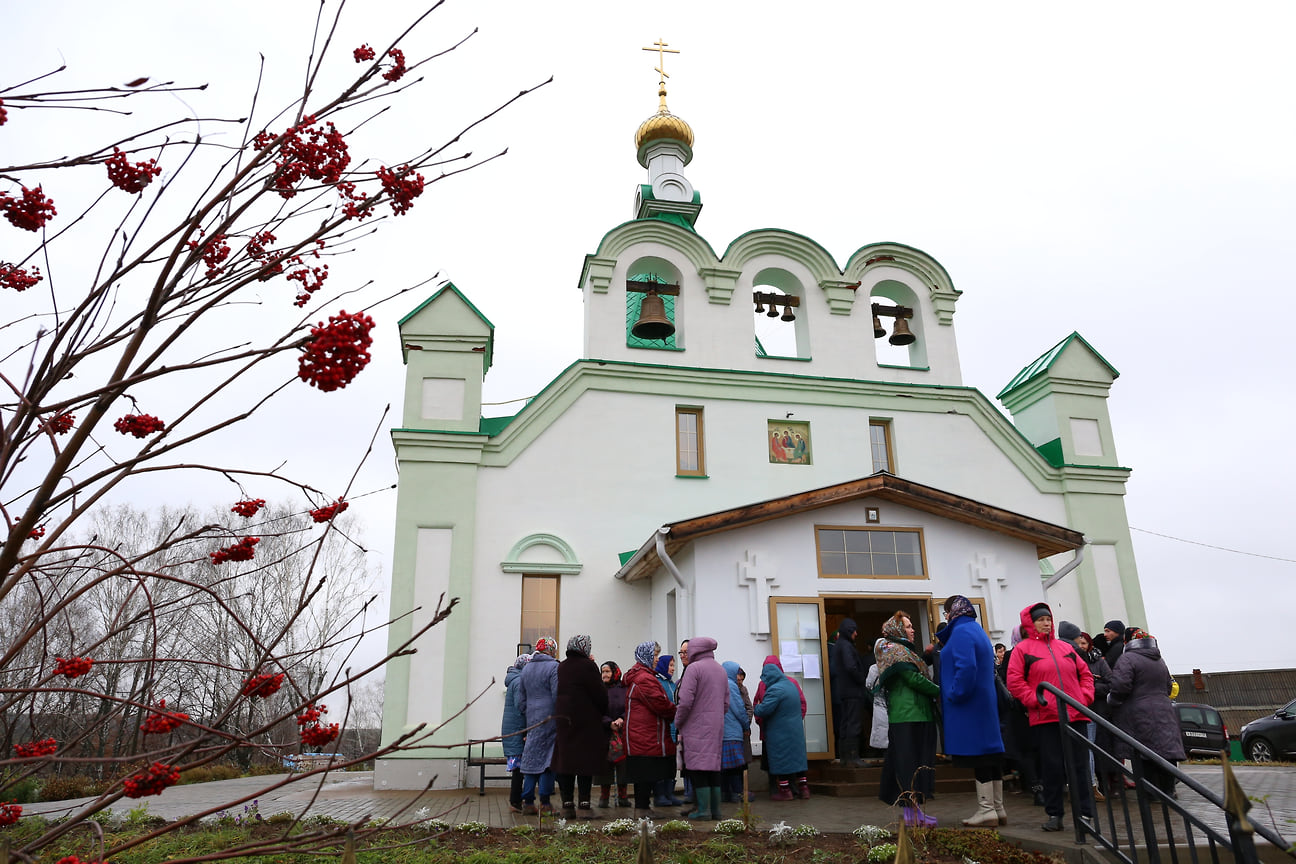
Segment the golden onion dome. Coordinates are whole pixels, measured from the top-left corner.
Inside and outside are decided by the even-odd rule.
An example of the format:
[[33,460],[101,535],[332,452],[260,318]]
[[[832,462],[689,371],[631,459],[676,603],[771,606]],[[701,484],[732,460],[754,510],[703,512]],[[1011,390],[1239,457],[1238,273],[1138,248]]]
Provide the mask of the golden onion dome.
[[658,111],[639,126],[635,134],[635,146],[640,149],[645,143],[657,140],[668,140],[681,141],[691,148],[694,138],[692,129],[686,121],[670,112],[666,104],[666,91],[663,85],[659,90],[660,105]]

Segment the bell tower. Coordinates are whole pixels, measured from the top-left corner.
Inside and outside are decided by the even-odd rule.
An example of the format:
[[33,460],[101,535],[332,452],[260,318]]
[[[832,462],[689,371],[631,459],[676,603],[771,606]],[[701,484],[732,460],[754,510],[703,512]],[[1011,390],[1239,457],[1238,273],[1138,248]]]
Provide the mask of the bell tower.
[[638,162],[648,170],[648,183],[640,185],[636,194],[635,219],[667,216],[669,221],[679,221],[692,228],[701,209],[701,199],[682,172],[692,159],[693,131],[687,122],[670,112],[667,106],[665,55],[681,53],[660,39],[653,45],[642,50],[658,52],[659,61],[655,69],[659,75],[659,106],[657,112],[642,123],[636,131],[635,140]]

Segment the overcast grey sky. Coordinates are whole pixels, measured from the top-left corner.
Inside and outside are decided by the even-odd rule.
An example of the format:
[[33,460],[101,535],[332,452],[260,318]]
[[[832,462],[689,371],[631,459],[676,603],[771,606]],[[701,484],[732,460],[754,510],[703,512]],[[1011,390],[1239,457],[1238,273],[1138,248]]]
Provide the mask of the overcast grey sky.
[[[842,262],[864,243],[898,240],[940,260],[962,293],[955,317],[965,382],[992,397],[1025,364],[1076,329],[1121,373],[1109,400],[1120,461],[1133,470],[1126,499],[1149,621],[1173,672],[1296,666],[1287,608],[1296,597],[1290,460],[1284,455],[1292,420],[1291,247],[1296,220],[1296,55],[1290,50],[1296,7],[1287,2],[1046,4],[690,2],[663,0],[653,4],[452,0],[411,40],[410,61],[481,26],[469,44],[431,66],[365,155],[394,164],[421,144],[442,139],[516,91],[555,75],[555,81],[472,134],[465,145],[481,156],[508,146],[508,157],[429,190],[409,215],[392,221],[360,255],[334,264],[334,280],[374,277],[389,291],[440,273],[453,280],[496,325],[496,361],[486,381],[487,402],[531,396],[581,353],[580,264],[607,230],[632,216],[633,191],[645,174],[635,161],[632,133],[656,108],[655,56],[638,50],[661,37],[683,53],[668,58],[671,109],[693,125],[695,159],[685,172],[704,199],[698,230],[718,251],[744,231],[772,226],[804,233]],[[143,75],[213,86],[169,105],[176,113],[235,116],[246,109],[262,52],[268,57],[262,105],[283,105],[299,87],[315,4],[293,0],[204,4],[145,0],[124,6],[48,0],[5,10],[12,38],[0,63],[6,84],[69,63],[57,85],[120,84]],[[398,404],[403,384],[394,324],[421,296],[380,309],[375,362],[352,390],[326,397],[302,387],[264,425],[258,454],[341,484],[340,454],[361,451],[384,403]],[[419,8],[409,2],[372,2],[350,8],[337,41],[339,67],[359,43],[384,44]],[[386,569],[394,494],[364,498],[355,509]],[[396,477],[385,432],[360,488],[388,487]],[[30,135],[25,117],[11,111],[0,148]],[[324,439],[301,432],[305,416],[323,417]]]

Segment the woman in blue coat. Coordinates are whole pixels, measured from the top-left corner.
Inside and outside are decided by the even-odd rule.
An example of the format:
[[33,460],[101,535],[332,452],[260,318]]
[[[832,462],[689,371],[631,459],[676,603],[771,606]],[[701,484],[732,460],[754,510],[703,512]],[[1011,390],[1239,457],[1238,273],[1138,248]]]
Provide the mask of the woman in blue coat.
[[[778,788],[771,796],[771,800],[792,800],[795,796],[791,787],[792,781],[805,776],[808,769],[804,725],[802,718],[800,691],[776,663],[766,662],[762,669],[761,680],[764,685],[763,698],[753,706],[755,715],[761,719],[764,736],[764,747],[771,777],[776,779]],[[809,797],[807,787],[804,797]]]
[[[523,776],[519,765],[524,746],[524,736],[521,731],[526,728],[525,717],[516,704],[522,670],[531,658],[530,654],[519,655],[507,671],[505,680],[506,694],[501,726],[501,734],[503,753],[507,760],[507,769],[511,776],[509,803],[510,810],[520,814],[524,803],[522,797]],[[524,802],[534,806],[534,799]]]
[[552,812],[551,797],[554,784],[554,773],[550,770],[557,730],[553,719],[557,694],[558,663],[556,659],[557,643],[551,637],[542,637],[536,641],[536,650],[523,670],[515,703],[530,728],[525,741],[519,767],[524,776],[522,797],[525,801],[538,791],[540,801],[539,810],[531,806],[524,807],[523,814],[534,815],[537,811]]
[[[724,720],[724,729],[722,743],[722,800],[729,802],[740,800],[743,786],[742,775],[748,768],[744,750],[744,733],[750,726],[745,702],[738,684],[738,675],[742,669],[736,661],[725,661],[722,665],[728,678],[729,700]],[[732,793],[736,787],[737,797]]]
[[1004,748],[999,723],[994,648],[987,634],[977,623],[975,606],[963,595],[953,595],[945,601],[946,623],[936,634],[942,646],[939,655],[940,689],[945,752],[974,770],[978,800],[978,811],[962,822],[968,827],[991,827],[1006,823],[1002,789]]

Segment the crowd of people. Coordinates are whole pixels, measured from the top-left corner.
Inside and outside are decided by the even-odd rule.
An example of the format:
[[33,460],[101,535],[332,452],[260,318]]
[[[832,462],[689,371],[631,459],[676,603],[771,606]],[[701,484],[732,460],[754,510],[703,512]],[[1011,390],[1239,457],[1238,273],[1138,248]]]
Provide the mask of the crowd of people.
[[[861,653],[859,625],[846,617],[830,641],[829,661],[834,727],[840,764],[859,768],[865,749],[883,751],[880,798],[903,809],[903,820],[914,827],[937,824],[922,806],[934,793],[937,748],[975,775],[977,810],[962,823],[974,827],[1005,825],[1004,777],[1012,769],[1046,815],[1043,830],[1061,831],[1067,762],[1089,773],[1074,796],[1081,818],[1093,819],[1095,800],[1124,793],[1125,780],[1116,761],[1134,755],[1071,708],[1038,694],[1041,683],[1052,684],[1173,764],[1185,758],[1170,697],[1173,683],[1153,637],[1114,619],[1096,639],[1065,620],[1055,630],[1051,608],[1041,601],[1022,610],[1008,645],[991,643],[970,599],[956,594],[944,602],[944,619],[927,648],[919,648],[910,616],[896,611]],[[596,662],[589,635],[571,636],[561,663],[554,638],[542,637],[508,669],[501,733],[512,781],[508,806],[517,813],[559,812],[566,818],[596,818],[595,808],[633,807],[634,818],[654,817],[679,806],[688,819],[721,819],[721,804],[745,800],[755,721],[772,800],[808,799],[805,692],[774,655],[766,656],[754,696],[747,691],[745,670],[736,662],[716,660],[717,640],[702,635],[683,642],[672,656],[651,640],[639,644],[626,671],[613,661]],[[1061,734],[1060,723],[1085,726],[1085,734],[1110,756],[1096,763],[1082,741]],[[1167,794],[1174,794],[1174,777],[1153,767],[1148,777]],[[551,801],[555,785],[561,797],[560,812]],[[683,780],[684,798],[676,797],[677,780]]]

